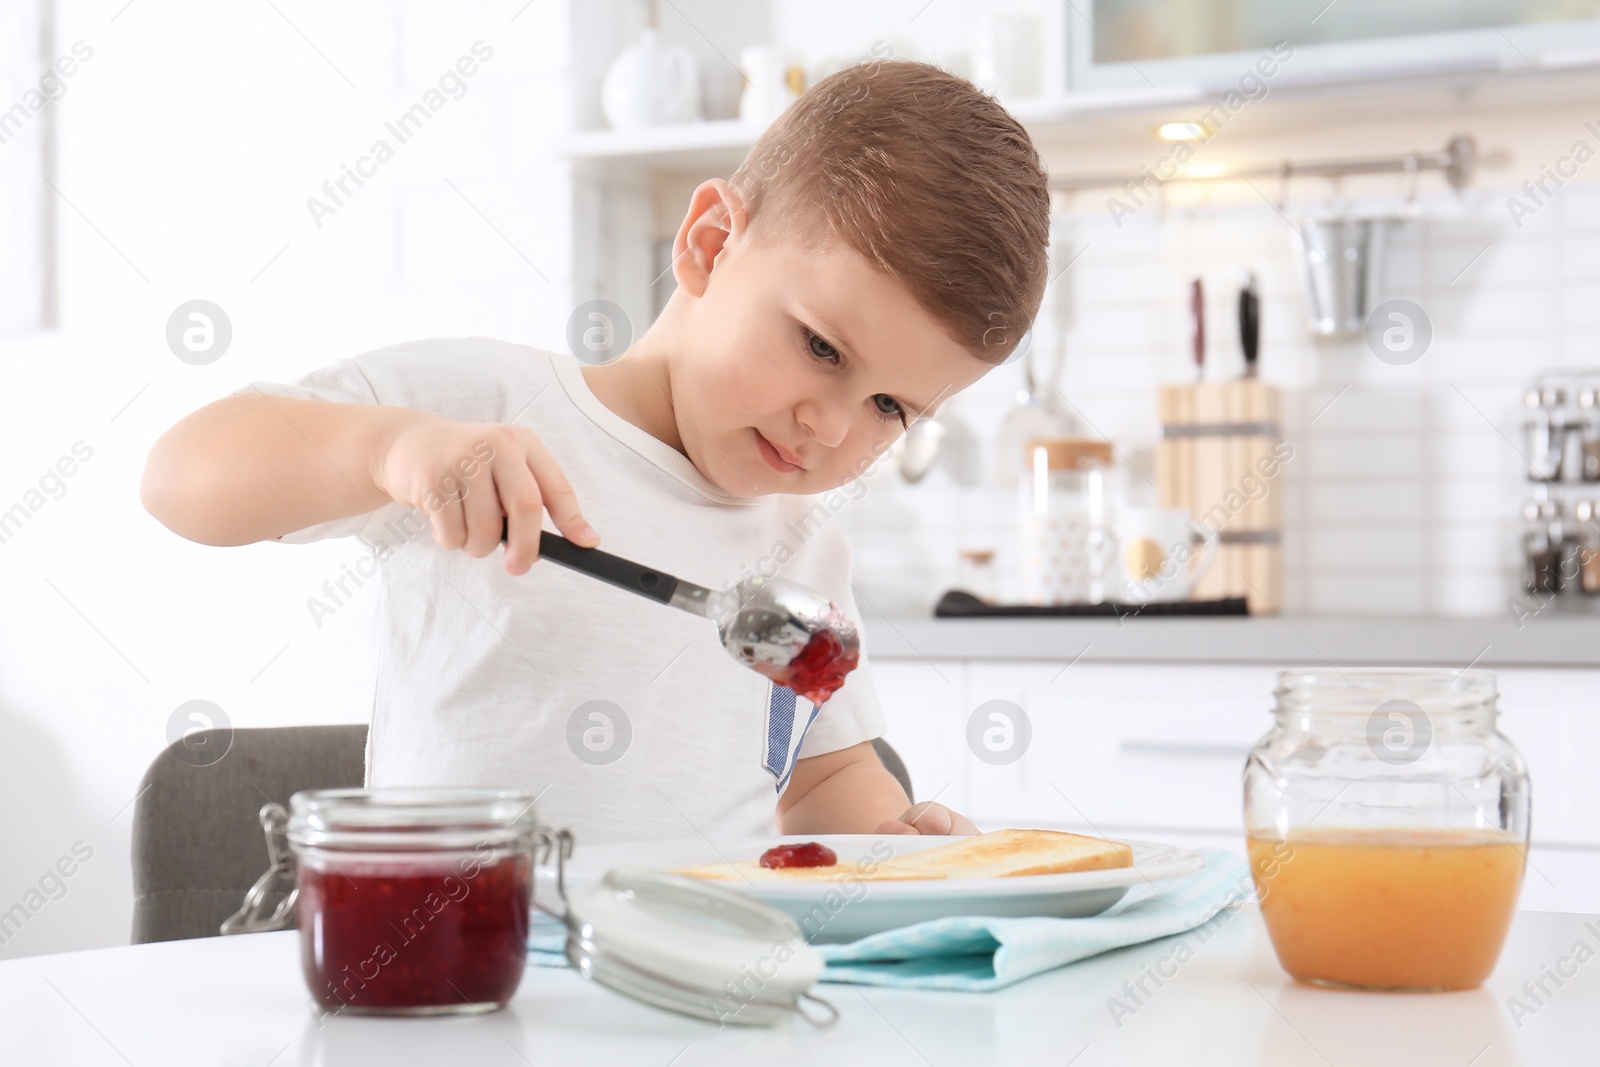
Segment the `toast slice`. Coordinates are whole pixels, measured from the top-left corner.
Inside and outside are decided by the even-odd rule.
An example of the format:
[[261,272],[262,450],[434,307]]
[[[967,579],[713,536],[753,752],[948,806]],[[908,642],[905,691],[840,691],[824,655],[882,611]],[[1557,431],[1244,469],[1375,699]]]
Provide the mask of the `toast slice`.
[[1133,866],[1132,848],[1125,844],[1096,837],[1039,829],[1010,829],[954,839],[948,844],[900,857],[887,864],[900,872],[928,872],[952,879],[991,878],[1066,873]]
[[879,863],[874,867],[847,862],[828,867],[762,868],[756,860],[713,864],[677,869],[675,873],[708,880],[762,882],[841,881],[850,877],[862,881],[892,881],[993,878],[1078,872],[1132,866],[1132,847],[1122,843],[1084,835],[1036,829],[1009,829],[973,836],[953,838],[946,844]]

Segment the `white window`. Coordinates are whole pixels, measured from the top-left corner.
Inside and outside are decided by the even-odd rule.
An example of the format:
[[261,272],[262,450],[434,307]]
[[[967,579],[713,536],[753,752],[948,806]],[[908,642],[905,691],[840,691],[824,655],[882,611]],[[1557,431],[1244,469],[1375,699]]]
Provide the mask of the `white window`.
[[46,182],[52,160],[54,101],[65,87],[51,69],[49,3],[45,0],[7,0],[0,4],[0,334],[34,330],[54,325],[54,196]]

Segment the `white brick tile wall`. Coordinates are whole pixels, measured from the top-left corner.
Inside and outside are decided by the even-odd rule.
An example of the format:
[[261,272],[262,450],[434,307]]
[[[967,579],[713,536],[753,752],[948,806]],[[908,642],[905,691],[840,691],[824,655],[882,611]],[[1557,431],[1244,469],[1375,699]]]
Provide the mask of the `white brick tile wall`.
[[1299,439],[1304,445],[1304,462],[1312,482],[1326,479],[1368,481],[1403,480],[1414,483],[1424,476],[1427,466],[1428,441],[1414,433],[1375,433],[1350,437],[1314,434]]
[[1557,243],[1552,251],[1552,260],[1560,277],[1568,283],[1590,283],[1600,280],[1600,257],[1596,257],[1596,244],[1595,235],[1575,229],[1562,241]]
[[[1560,204],[1561,225],[1569,234],[1575,231],[1600,231],[1600,185],[1590,182],[1582,184],[1571,184],[1560,190],[1559,199],[1549,205],[1553,212],[1556,204]],[[1540,216],[1548,213],[1541,209]]]
[[[1442,570],[1433,574],[1433,590],[1434,598],[1431,608],[1436,613],[1446,615],[1487,615],[1505,612],[1508,598],[1507,589],[1518,580],[1519,571],[1514,568],[1488,570],[1477,566],[1463,569]],[[1503,540],[1509,540],[1512,535],[1510,523],[1502,523],[1497,527]]]
[[1308,545],[1310,556],[1318,566],[1330,569],[1363,569],[1414,573],[1424,569],[1428,560],[1421,528],[1392,524],[1374,525],[1331,524],[1309,530]]
[[1431,487],[1428,496],[1433,518],[1450,529],[1458,529],[1484,523],[1513,519],[1519,512],[1519,505],[1522,498],[1521,484],[1502,480],[1459,479],[1440,482]]
[[[1338,614],[1421,615],[1428,611],[1427,582],[1423,573],[1412,572],[1325,568],[1320,566],[1307,574],[1309,604],[1301,609]],[[1292,610],[1285,604],[1284,611]]]
[[532,4],[512,19],[501,9],[459,10],[410,0],[397,5],[370,5],[361,32],[377,35],[383,47],[363,48],[347,139],[349,162],[378,136],[396,144],[384,126],[413,104],[482,39],[495,53],[463,81],[466,91],[437,110],[340,212],[337,223],[346,226],[352,303],[350,350],[356,351],[422,336],[489,335],[549,347],[561,346],[572,305],[574,187],[569,166],[553,150],[567,131],[571,111],[566,4]]

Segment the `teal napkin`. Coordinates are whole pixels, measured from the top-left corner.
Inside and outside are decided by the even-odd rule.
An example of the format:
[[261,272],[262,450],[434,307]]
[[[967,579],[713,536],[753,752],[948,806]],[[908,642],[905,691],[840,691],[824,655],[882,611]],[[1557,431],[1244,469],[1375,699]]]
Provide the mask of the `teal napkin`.
[[[1203,848],[1204,868],[1181,879],[1135,885],[1117,904],[1100,915],[1083,918],[1018,918],[956,917],[933,920],[873,935],[849,943],[813,946],[827,963],[822,981],[910,988],[983,992],[999,989],[1040,973],[1111,950],[1184,932],[1202,925],[1223,909],[1254,897],[1248,868],[1242,857],[1228,850]],[[558,921],[537,914],[530,935],[529,963],[542,966],[566,966],[563,950],[565,929]]]

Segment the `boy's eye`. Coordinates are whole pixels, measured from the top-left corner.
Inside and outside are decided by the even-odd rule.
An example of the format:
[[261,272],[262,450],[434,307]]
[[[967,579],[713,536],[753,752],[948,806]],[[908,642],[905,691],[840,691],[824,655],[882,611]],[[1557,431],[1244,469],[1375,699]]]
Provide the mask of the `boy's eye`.
[[832,361],[836,361],[840,358],[838,351],[828,342],[814,333],[807,331],[808,343],[811,354],[821,359]]
[[[809,352],[813,357],[835,365],[842,361],[841,355],[835,347],[808,328],[802,327],[803,336]],[[904,429],[907,425],[904,411],[899,402],[887,394],[875,394],[871,399],[879,416],[890,422],[898,420]]]

